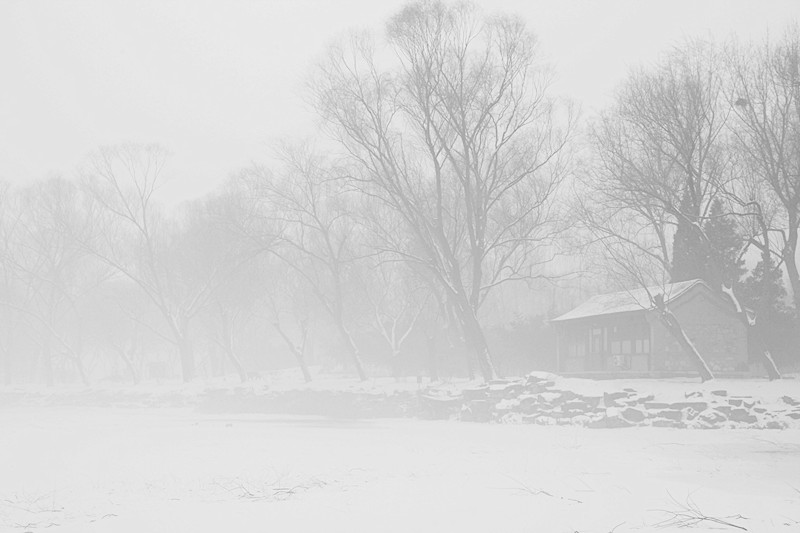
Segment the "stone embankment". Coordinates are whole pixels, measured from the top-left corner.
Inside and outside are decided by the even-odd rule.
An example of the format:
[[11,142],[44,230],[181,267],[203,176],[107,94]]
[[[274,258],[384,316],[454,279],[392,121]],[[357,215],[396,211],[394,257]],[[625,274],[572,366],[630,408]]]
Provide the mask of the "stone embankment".
[[729,396],[726,390],[687,393],[682,401],[672,402],[657,401],[653,395],[642,394],[631,388],[600,395],[586,395],[558,388],[554,381],[533,375],[521,380],[499,380],[490,382],[484,386],[454,392],[429,388],[422,396],[423,415],[432,418],[456,418],[467,421],[511,423],[531,423],[543,425],[575,425],[593,428],[618,428],[641,426],[706,429],[725,428],[782,429],[789,427],[800,428],[800,400],[784,395],[776,405],[764,405],[759,399],[743,396]]
[[155,389],[31,391],[19,390],[0,391],[0,408],[16,406],[80,406],[130,408],[191,408],[210,413],[250,413],[317,416],[354,419],[385,418],[445,419],[478,422],[581,426],[591,428],[621,428],[637,426],[708,429],[725,428],[779,429],[788,428],[800,429],[800,394],[767,397],[762,389],[758,396],[735,395],[722,388],[715,390],[713,385],[685,392],[680,383],[642,382],[641,389],[616,387],[613,382],[603,382],[606,392],[586,394],[585,390],[598,390],[600,382],[584,380],[566,380],[547,374],[532,374],[524,378],[492,381],[485,385],[463,384],[437,384],[415,390],[392,388],[387,385],[317,390],[306,388],[273,390],[263,385],[212,387],[204,386]]

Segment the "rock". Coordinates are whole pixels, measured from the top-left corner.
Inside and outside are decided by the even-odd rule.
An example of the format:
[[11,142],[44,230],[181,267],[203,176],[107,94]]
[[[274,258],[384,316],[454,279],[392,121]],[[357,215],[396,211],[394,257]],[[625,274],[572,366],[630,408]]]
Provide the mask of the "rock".
[[536,396],[525,395],[521,395],[518,399],[519,403],[518,410],[525,412],[539,411],[538,400]]
[[568,401],[561,406],[562,411],[566,413],[573,413],[573,415],[584,414],[593,409],[590,405],[583,401],[578,399],[574,399]]
[[644,405],[646,409],[651,410],[664,409],[668,409],[670,408],[670,404],[665,403],[661,402],[646,402]]
[[525,392],[525,388],[523,384],[519,383],[514,383],[505,388],[504,393],[506,398],[514,398],[519,396]]
[[525,414],[527,415],[522,415],[521,419],[522,423],[535,423],[537,419],[542,415],[540,414],[531,414],[529,415]]
[[704,402],[677,402],[670,405],[672,409],[682,410],[691,409],[697,412],[705,411],[708,407],[708,403]]
[[729,404],[735,407],[739,407],[752,408],[755,404],[751,397],[732,397],[727,400]]
[[524,387],[523,383],[504,380],[493,380],[489,382],[488,391],[488,396],[496,399],[509,398],[521,394],[523,391]]
[[796,400],[789,396],[784,396],[780,398],[783,402],[791,406],[796,406],[800,405],[800,401]]
[[655,413],[655,418],[662,418],[671,420],[676,421],[681,421],[684,415],[681,410],[666,409]]
[[700,419],[697,419],[690,422],[687,426],[694,429],[720,429],[720,426]]
[[560,398],[559,396],[560,401],[564,402],[568,402],[579,398],[579,395],[572,391],[568,390],[565,390],[561,391],[556,391],[560,393]]
[[687,426],[682,421],[664,418],[656,418],[651,421],[651,425],[655,427],[667,427],[680,428],[684,428]]
[[520,402],[516,399],[502,399],[495,405],[494,410],[500,414],[505,414],[503,413],[509,412],[518,407]]
[[713,425],[716,427],[723,422],[727,420],[726,416],[716,410],[711,410],[713,411],[703,413],[699,416],[699,420]]
[[522,422],[522,416],[518,413],[507,413],[499,418],[498,422],[506,424],[518,424]]
[[604,398],[600,396],[581,396],[581,400],[587,403],[592,409],[596,409],[599,407],[600,403]]
[[690,407],[688,408],[683,410],[686,416],[686,419],[690,421],[695,419],[699,416],[700,412]]
[[734,422],[738,422],[751,424],[758,421],[757,417],[753,415],[746,409],[740,408],[731,410],[728,419]]
[[537,383],[529,383],[524,386],[524,390],[528,393],[533,394],[544,392],[549,388]]
[[613,393],[604,393],[603,397],[604,405],[607,407],[620,407],[623,405],[618,401],[629,396],[627,392],[615,392]]
[[559,402],[560,395],[556,392],[549,391],[539,394],[537,397],[539,404],[546,404],[553,405]]
[[727,391],[725,390],[714,390],[716,391],[711,391],[711,395],[715,396],[726,397],[727,395]]
[[655,398],[653,394],[646,396],[637,398],[636,401],[639,404],[645,404],[648,402],[652,402]]
[[526,388],[531,387],[538,389],[537,392],[546,390],[554,385],[553,381],[533,375],[528,375],[525,381]]
[[699,391],[695,391],[693,392],[685,393],[685,397],[686,399],[695,398],[701,398],[703,397],[703,393]]
[[587,427],[596,429],[600,429],[604,428],[609,429],[631,427],[633,424],[619,415],[615,415],[611,416],[605,416],[599,419],[587,423]]
[[800,420],[800,411],[795,411],[797,412],[791,412],[786,415],[788,417],[795,420]]
[[772,420],[773,421],[768,421],[765,426],[766,429],[785,429],[788,425],[784,422]]
[[621,414],[623,418],[629,421],[637,424],[642,422],[646,419],[646,414],[641,410],[630,407],[623,410]]

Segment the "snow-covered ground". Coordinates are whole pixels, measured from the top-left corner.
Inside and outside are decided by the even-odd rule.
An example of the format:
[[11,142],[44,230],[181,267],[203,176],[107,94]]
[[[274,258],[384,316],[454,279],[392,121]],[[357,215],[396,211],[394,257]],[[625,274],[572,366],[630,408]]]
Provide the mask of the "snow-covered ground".
[[564,426],[477,424],[449,421],[389,420],[347,420],[259,415],[209,415],[186,409],[149,408],[37,407],[13,405],[0,409],[0,531],[97,532],[247,532],[254,531],[341,532],[531,532],[600,533],[632,531],[679,531],[682,525],[695,525],[694,531],[739,530],[701,517],[715,518],[750,531],[800,531],[800,430],[685,430],[643,427],[603,430]]

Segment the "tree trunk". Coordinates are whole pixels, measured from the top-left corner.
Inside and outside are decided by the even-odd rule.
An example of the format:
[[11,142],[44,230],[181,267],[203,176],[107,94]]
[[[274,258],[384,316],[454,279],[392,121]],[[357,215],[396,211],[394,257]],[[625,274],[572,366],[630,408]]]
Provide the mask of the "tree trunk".
[[88,387],[90,386],[90,382],[86,373],[82,358],[80,357],[78,353],[74,353],[70,358],[75,365],[78,371],[81,381],[84,386]]
[[341,317],[335,317],[337,329],[338,329],[343,343],[350,354],[351,359],[358,375],[360,381],[365,381],[368,379],[365,371],[363,365],[358,348],[349,332],[345,326]]
[[223,349],[227,357],[231,362],[236,370],[241,382],[244,383],[248,381],[248,375],[243,365],[235,352],[233,344],[233,329],[230,323],[230,319],[224,311],[220,312],[222,332],[222,339]]
[[464,306],[456,306],[456,311],[459,313],[465,339],[476,359],[483,378],[486,381],[495,380],[497,376],[491,357],[489,348],[481,326],[471,306],[468,305]]
[[49,332],[45,334],[45,340],[42,349],[42,356],[44,367],[45,379],[47,387],[52,387],[54,384],[54,376],[52,356],[49,334]]
[[748,326],[747,330],[749,335],[755,340],[756,348],[757,352],[761,355],[762,363],[766,371],[770,381],[781,379],[782,376],[769,350],[766,342],[761,334],[755,324],[751,324],[747,321]]
[[189,322],[187,318],[183,317],[177,317],[171,319],[170,323],[173,335],[176,341],[181,365],[181,372],[183,383],[191,382],[196,376],[196,368],[192,343],[189,334]]
[[305,349],[307,345],[307,334],[308,330],[306,322],[301,321],[302,327],[301,342],[301,346],[297,346],[282,327],[279,319],[277,315],[272,325],[283,339],[285,343],[292,353],[296,360],[301,370],[305,382],[309,384],[312,380],[312,376],[305,360]]
[[297,361],[303,375],[304,381],[308,383],[312,382],[312,377],[309,369],[305,360],[305,356],[298,350],[293,350]]
[[117,349],[127,368],[132,380],[134,385],[138,385],[140,380],[139,375],[133,363],[132,356],[127,353],[124,348],[121,347]]
[[248,375],[241,362],[234,350],[230,339],[226,339],[224,346],[224,352],[235,368],[239,377],[241,382],[244,383],[248,381]]
[[183,333],[178,340],[178,348],[181,365],[182,377],[183,381],[187,383],[192,381],[196,376],[196,372],[193,348],[190,339]]
[[439,380],[436,352],[436,339],[435,335],[429,335],[427,338],[427,355],[429,375],[431,382],[438,382]]
[[684,351],[688,354],[692,362],[695,366],[703,382],[714,379],[713,374],[703,358],[685,332],[675,316],[666,306],[663,300],[663,295],[656,295],[655,302],[657,308],[659,312],[659,318],[668,331],[679,344]]
[[4,382],[4,385],[9,386],[12,382],[12,372],[11,351],[6,349],[3,353]]
[[[787,274],[792,292],[795,309],[800,310],[800,273],[798,273],[798,269],[796,257],[796,242],[790,242],[784,251],[784,258],[787,270]],[[790,237],[788,239],[797,238],[797,231],[789,231]]]
[[14,342],[14,333],[16,328],[10,323],[10,314],[5,314],[4,318],[6,326],[10,326],[5,333],[3,356],[4,378],[4,384],[7,386],[13,382],[12,375],[15,370],[12,357]]
[[[739,305],[740,309],[746,324],[748,325],[748,334],[753,336],[757,343],[757,348],[762,357],[762,363],[768,375],[770,381],[783,378],[768,348],[768,344],[760,333],[755,323],[760,318],[756,315],[754,323],[751,323],[744,306]],[[767,290],[768,277],[766,274],[767,265],[771,264],[771,255],[769,247],[769,235],[767,226],[759,210],[758,222],[762,231],[762,238],[765,245],[761,252],[765,273],[763,277],[764,289]]]
[[[723,294],[727,295],[731,300],[736,310],[738,315],[746,327],[748,338],[755,339],[756,349],[761,356],[762,362],[770,380],[780,379],[781,375],[774,360],[771,355],[768,349],[768,345],[759,333],[758,329],[748,316],[745,308],[734,292],[732,287],[728,288],[723,284],[721,284]],[[769,259],[769,252],[762,253],[762,259],[767,266]]]

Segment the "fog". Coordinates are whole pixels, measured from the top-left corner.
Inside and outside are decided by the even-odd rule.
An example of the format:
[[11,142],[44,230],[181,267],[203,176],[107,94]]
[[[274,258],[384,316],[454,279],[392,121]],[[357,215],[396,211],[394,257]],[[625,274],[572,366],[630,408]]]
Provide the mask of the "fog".
[[624,531],[699,527],[786,531],[799,524],[796,455],[800,445],[799,330],[800,151],[800,10],[792,2],[602,3],[508,2],[495,4],[254,2],[157,4],[8,2],[0,6],[0,120],[0,452],[0,528],[15,531],[197,531],[261,527],[330,531],[397,530]]

